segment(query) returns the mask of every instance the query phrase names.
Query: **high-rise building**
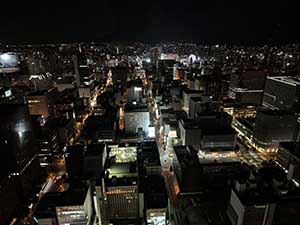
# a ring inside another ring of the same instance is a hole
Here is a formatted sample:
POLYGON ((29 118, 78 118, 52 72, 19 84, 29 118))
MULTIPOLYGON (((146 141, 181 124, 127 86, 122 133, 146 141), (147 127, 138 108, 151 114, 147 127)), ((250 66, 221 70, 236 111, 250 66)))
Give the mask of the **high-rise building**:
POLYGON ((164 181, 163 177, 159 175, 159 176, 155 175, 155 176, 151 175, 153 176, 147 176, 145 179, 145 205, 147 225, 158 224, 166 224, 167 210, 167 199, 168 199, 164 181))
POLYGON ((3 120, 0 125, 0 147, 1 151, 0 164, 0 183, 1 181, 0 190, 0 223, 9 224, 8 220, 10 217, 12 212, 18 208, 18 202, 23 203, 31 193, 34 184, 39 178, 39 161, 37 155, 38 149, 35 143, 31 122, 27 106, 23 101, 20 101, 15 98, 13 99, 0 99, 0 115, 3 120), (12 198, 8 200, 7 196, 11 196, 12 198))
POLYGON ((133 80, 129 82, 127 82, 127 91, 126 89, 127 97, 127 101, 128 103, 132 103, 133 101, 138 102, 142 102, 143 94, 143 84, 141 79, 137 79, 139 80, 133 80))
POLYGON ((125 87, 127 79, 129 69, 127 68, 129 67, 123 67, 119 66, 117 67, 113 67, 111 71, 112 77, 112 82, 115 84, 119 83, 124 87, 125 87))
POLYGON ((26 98, 28 105, 30 115, 43 115, 45 119, 46 118, 50 116, 54 116, 54 105, 57 98, 57 89, 55 88, 51 88, 51 89, 44 91, 38 91, 31 93, 30 94, 26 96, 26 98))
POLYGON ((161 169, 161 165, 159 153, 157 145, 155 141, 146 141, 142 144, 142 148, 141 159, 143 162, 143 166, 145 170, 146 176, 148 176, 155 175, 160 176, 162 170, 161 169))
MULTIPOLYGON (((298 196, 297 191, 289 191, 286 184, 287 181, 286 174, 282 169, 274 164, 269 164, 255 171, 251 169, 246 172, 246 171, 235 178, 235 184, 231 191, 229 203, 227 209, 227 215, 232 225, 270 225, 274 224, 275 220, 274 216, 290 203, 291 203, 291 196, 298 196)), ((293 220, 291 220, 291 224, 295 224, 293 220)), ((284 209, 285 213, 288 209, 284 209)))
POLYGON ((298 113, 300 112, 300 104, 299 100, 300 96, 300 82, 298 78, 289 77, 283 76, 277 76, 275 77, 267 77, 265 87, 263 99, 263 105, 270 108, 276 109, 291 110, 298 113))
POLYGON ((64 192, 48 193, 42 198, 34 214, 35 219, 39 224, 46 225, 68 224, 73 225, 90 225, 94 224, 95 218, 95 211, 93 205, 92 189, 90 185, 87 187, 72 187, 68 190, 64 192))
POLYGON ((191 97, 189 103, 189 116, 192 118, 196 118, 196 113, 206 112, 213 111, 218 111, 219 105, 219 103, 215 101, 212 101, 212 96, 203 94, 202 93, 201 97, 191 97))
POLYGON ((143 196, 139 191, 139 179, 138 175, 137 154, 137 144, 120 144, 118 145, 109 145, 108 148, 109 156, 111 159, 112 163, 107 170, 105 176, 103 189, 104 191, 104 195, 107 200, 107 217, 111 223, 122 224, 124 221, 135 224, 138 219, 143 216, 143 212, 140 208, 144 209, 142 204, 143 196))
POLYGON ((177 182, 175 182, 175 188, 177 188, 176 192, 177 195, 184 194, 193 193, 195 194, 200 192, 202 187, 201 184, 202 173, 202 169, 196 151, 192 147, 186 146, 174 146, 174 152, 175 152, 172 163, 172 167, 174 171, 177 182))
POLYGON ((201 97, 203 93, 203 91, 198 90, 194 90, 187 89, 183 90, 183 110, 187 111, 188 113, 189 111, 189 106, 190 98, 193 97, 201 97))
POLYGON ((158 77, 161 77, 163 81, 168 80, 166 81, 171 81, 173 80, 174 64, 177 62, 174 59, 170 58, 167 55, 167 58, 159 59, 157 65, 157 73, 158 77))
POLYGON ((128 104, 125 108, 125 132, 128 133, 137 133, 139 132, 139 128, 147 137, 148 134, 150 122, 150 116, 147 106, 134 105, 130 106, 128 104))
POLYGON ((45 120, 41 115, 37 116, 39 115, 35 116, 31 116, 33 124, 34 132, 36 141, 39 146, 40 151, 38 155, 40 160, 40 166, 47 170, 50 165, 50 160, 49 160, 53 155, 54 151, 58 150, 59 147, 58 142, 58 131, 56 125, 55 127, 54 119, 51 119, 45 120))
POLYGON ((150 57, 151 63, 155 69, 156 69, 158 65, 158 61, 161 50, 160 49, 156 47, 157 48, 154 48, 150 49, 150 57))
POLYGON ((247 71, 236 72, 238 73, 231 74, 231 77, 229 91, 229 96, 234 99, 236 103, 245 104, 260 105, 262 100, 263 95, 263 91, 265 80, 265 72, 262 70, 245 70, 247 71))
POLYGON ((287 178, 290 180, 294 179, 298 182, 300 182, 300 149, 299 142, 280 142, 279 147, 276 155, 276 159, 288 172, 287 178))
POLYGON ((289 111, 283 110, 275 110, 269 109, 262 107, 257 110, 257 112, 254 130, 254 139, 257 145, 263 147, 274 147, 278 146, 279 142, 294 141, 297 139, 298 133, 298 129, 297 116, 293 113, 289 111))
POLYGON ((83 145, 77 145, 69 146, 65 148, 64 153, 65 157, 67 174, 70 180, 75 182, 86 179, 98 179, 102 177, 104 172, 104 166, 107 157, 106 146, 101 144, 92 144, 87 146, 83 145))
POLYGON ((74 73, 76 78, 76 83, 77 87, 80 87, 82 85, 83 85, 85 77, 89 77, 90 73, 89 68, 87 62, 86 56, 83 54, 79 54, 77 55, 73 55, 72 57, 74 69, 74 73))
POLYGON ((197 113, 196 120, 186 119, 180 119, 179 124, 180 137, 183 145, 195 145, 199 146, 202 150, 213 149, 234 149, 236 144, 236 133, 232 127, 231 129, 231 124, 232 118, 227 113, 221 112, 206 112, 202 113, 197 113))
POLYGON ((110 173, 109 177, 105 181, 105 196, 107 196, 108 210, 108 216, 111 222, 121 220, 135 220, 139 218, 139 202, 138 179, 136 168, 134 173, 134 167, 136 167, 136 163, 118 163, 110 166, 110 173))
MULTIPOLYGON (((272 225, 273 220, 276 206, 274 203, 258 193, 255 196, 255 187, 251 190, 241 190, 244 184, 237 184, 238 188, 231 191, 230 202, 228 207, 227 214, 232 225, 272 225)), ((254 186, 256 184, 251 184, 254 186)))

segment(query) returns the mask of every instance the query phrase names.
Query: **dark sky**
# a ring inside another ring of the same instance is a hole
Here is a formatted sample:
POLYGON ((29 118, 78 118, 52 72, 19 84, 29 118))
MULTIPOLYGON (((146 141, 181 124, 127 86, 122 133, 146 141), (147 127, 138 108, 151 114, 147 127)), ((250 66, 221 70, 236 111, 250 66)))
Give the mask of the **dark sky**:
POLYGON ((283 0, 279 1, 253 0, 232 1, 228 0, 199 0, 195 1, 183 0, 179 1, 159 0, 154 1, 148 0, 117 0, 111 1, 107 0, 71 2, 45 0, 47 1, 19 3, 15 0, 10 2, 6 4, 2 4, 0 18, 2 22, 0 30, 0 41, 7 43, 45 43, 79 41, 144 41, 148 42, 169 41, 194 41, 200 43, 223 43, 252 44, 274 42, 291 42, 300 40, 299 18, 298 14, 299 8, 293 1, 283 0), (46 3, 41 6, 41 2, 46 3))

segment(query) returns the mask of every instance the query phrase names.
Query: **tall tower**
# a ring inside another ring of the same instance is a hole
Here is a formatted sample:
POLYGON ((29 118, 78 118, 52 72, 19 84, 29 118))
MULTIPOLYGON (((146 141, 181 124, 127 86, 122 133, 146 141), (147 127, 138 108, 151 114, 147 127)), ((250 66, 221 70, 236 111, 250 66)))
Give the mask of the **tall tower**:
POLYGON ((80 86, 80 79, 79 68, 78 59, 77 55, 73 55, 72 58, 74 68, 74 72, 76 77, 76 85, 79 86, 80 86))

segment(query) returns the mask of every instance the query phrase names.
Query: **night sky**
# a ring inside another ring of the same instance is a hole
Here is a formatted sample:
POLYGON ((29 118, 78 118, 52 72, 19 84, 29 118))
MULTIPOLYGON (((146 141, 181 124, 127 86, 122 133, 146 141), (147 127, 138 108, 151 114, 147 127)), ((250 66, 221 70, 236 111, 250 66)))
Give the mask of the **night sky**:
POLYGON ((2 5, 0 9, 7 8, 0 15, 1 20, 0 41, 6 43, 50 43, 80 41, 139 41, 148 42, 171 41, 192 41, 205 44, 223 43, 236 44, 287 43, 300 40, 299 17, 299 8, 294 1, 274 1, 254 0, 250 1, 244 0, 237 1, 223 0, 191 1, 187 0, 175 1, 163 0, 159 1, 143 0, 118 0, 110 1, 106 0, 90 1, 86 0, 79 3, 75 1, 66 3, 62 1, 40 1, 40 3, 19 3, 15 1, 2 5))

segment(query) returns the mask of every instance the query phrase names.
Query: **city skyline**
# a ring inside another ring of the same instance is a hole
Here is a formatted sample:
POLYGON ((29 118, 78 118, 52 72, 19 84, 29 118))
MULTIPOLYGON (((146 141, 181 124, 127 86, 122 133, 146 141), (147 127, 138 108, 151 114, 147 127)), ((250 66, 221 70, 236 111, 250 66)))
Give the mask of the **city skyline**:
POLYGON ((0 225, 232 225, 300 225, 300 32, 297 28, 297 7, 290 1, 275 3, 252 1, 151 1, 147 2, 107 0, 95 4, 91 2, 63 3, 45 2, 47 6, 26 2, 19 4, 8 2, 2 5, 0 40, 0 190, 0 225))

